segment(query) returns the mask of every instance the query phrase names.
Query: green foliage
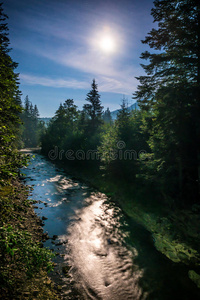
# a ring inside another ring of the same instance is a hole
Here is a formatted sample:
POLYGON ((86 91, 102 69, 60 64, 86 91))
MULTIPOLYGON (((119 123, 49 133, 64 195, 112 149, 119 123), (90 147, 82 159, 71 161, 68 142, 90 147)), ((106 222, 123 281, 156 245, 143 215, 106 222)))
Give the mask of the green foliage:
MULTIPOLYGON (((49 151, 56 149, 57 153, 58 151, 57 159, 65 161, 69 164, 75 164, 88 166, 89 164, 93 165, 93 160, 87 158, 87 152, 91 150, 91 151, 95 151, 100 143, 100 133, 101 129, 100 124, 104 123, 101 118, 100 119, 101 114, 99 110, 95 108, 95 116, 93 120, 89 115, 87 110, 83 109, 81 112, 77 110, 77 107, 72 99, 68 99, 62 105, 61 103, 59 107, 51 121, 45 133, 42 138, 42 150, 44 154, 48 155, 49 151), (71 160, 66 158, 66 154, 69 149, 73 153, 73 157, 71 160)), ((95 91, 95 96, 96 94, 96 83, 94 87, 95 91)), ((99 100, 99 96, 97 96, 98 100, 95 104, 96 105, 99 100)), ((94 162, 98 165, 97 161, 94 162)))
POLYGON ((106 128, 101 137, 101 144, 98 149, 101 155, 101 161, 104 167, 105 172, 110 178, 115 179, 131 184, 135 182, 136 178, 140 172, 139 165, 138 161, 140 157, 140 153, 146 152, 149 148, 146 142, 146 136, 142 132, 141 128, 142 122, 142 115, 140 111, 134 112, 136 111, 129 112, 127 108, 127 104, 124 98, 122 101, 121 109, 118 114, 117 119, 113 125, 106 128))
POLYGON ((199 2, 195 1, 164 1, 158 0, 153 2, 155 7, 151 11, 155 22, 158 22, 158 29, 152 29, 143 42, 155 50, 160 50, 154 53, 146 52, 142 53, 141 58, 149 61, 148 65, 142 65, 147 75, 138 77, 140 84, 135 96, 139 101, 140 107, 145 114, 146 110, 151 116, 145 117, 143 128, 150 134, 149 145, 152 153, 146 161, 146 172, 149 168, 151 178, 154 178, 160 186, 162 192, 174 197, 186 204, 190 204, 199 201, 199 176, 198 171, 200 146, 199 142, 200 136, 200 100, 199 98, 200 92, 200 7, 199 2))
POLYGON ((27 95, 25 98, 24 105, 24 109, 21 115, 21 118, 23 123, 22 130, 22 140, 24 145, 22 146, 27 147, 36 147, 39 145, 41 137, 45 131, 45 127, 44 122, 40 121, 39 122, 38 116, 39 118, 39 113, 38 109, 36 105, 35 104, 34 108, 28 97, 27 95))
POLYGON ((6 21, 7 17, 3 12, 2 4, 0 4, 0 24, 1 22, 0 31, 0 67, 1 71, 0 78, 0 145, 1 143, 0 152, 0 184, 6 184, 6 180, 17 175, 17 169, 21 166, 22 162, 21 158, 16 149, 19 144, 20 122, 19 114, 20 114, 22 110, 20 98, 19 96, 20 94, 18 87, 18 75, 14 71, 17 66, 17 64, 13 62, 9 54, 10 50, 8 47, 9 46, 8 29, 6 21))
MULTIPOLYGON (((2 4, 0 4, 0 96, 0 211, 1 215, 0 224, 0 258, 1 262, 0 269, 1 294, 4 299, 5 293, 11 300, 15 297, 10 297, 16 289, 16 284, 23 283, 24 280, 38 273, 41 268, 45 268, 48 271, 52 269, 52 261, 51 263, 52 254, 49 249, 41 248, 40 244, 35 242, 31 235, 27 232, 19 229, 23 218, 23 212, 28 205, 27 200, 21 196, 22 188, 18 189, 14 184, 15 180, 19 173, 19 168, 27 164, 27 158, 18 152, 18 148, 22 146, 20 138, 22 128, 21 123, 20 116, 22 112, 18 79, 18 75, 15 71, 17 64, 12 59, 9 54, 10 51, 9 46, 8 29, 6 21, 7 17, 3 11, 2 4)), ((32 114, 36 120, 38 116, 37 106, 33 107, 27 100, 27 113, 32 114)))
POLYGON ((9 46, 8 29, 6 21, 7 17, 3 11, 2 4, 0 4, 0 67, 1 71, 0 76, 0 145, 1 143, 0 152, 0 184, 4 183, 6 179, 16 175, 17 169, 20 165, 20 157, 15 149, 16 149, 19 144, 20 120, 19 116, 22 110, 20 98, 19 86, 18 81, 18 75, 15 71, 17 64, 13 62, 9 54, 10 51, 9 46))
POLYGON ((115 126, 110 126, 105 128, 105 132, 104 130, 101 134, 101 144, 98 148, 98 150, 101 156, 101 160, 102 162, 106 167, 107 169, 110 164, 111 164, 115 154, 116 148, 117 135, 117 131, 115 126))
POLYGON ((103 106, 101 106, 100 96, 97 89, 97 85, 95 81, 95 79, 94 78, 91 86, 92 88, 90 91, 87 95, 86 100, 91 104, 85 104, 83 107, 88 117, 88 125, 87 129, 93 134, 93 132, 97 130, 98 127, 102 124, 102 120, 103 106))
POLYGON ((112 120, 111 113, 109 108, 107 108, 103 115, 103 120, 105 123, 112 124, 112 120))
POLYGON ((0 227, 0 254, 2 263, 1 268, 1 274, 3 282, 9 280, 5 274, 5 269, 7 269, 7 263, 11 266, 16 269, 21 269, 25 272, 28 277, 32 277, 36 273, 42 268, 47 269, 45 270, 50 271, 54 268, 51 260, 53 256, 52 252, 46 248, 41 248, 40 244, 35 243, 32 238, 30 233, 20 230, 15 229, 10 225, 0 227), (14 266, 12 265, 14 261, 14 266))
POLYGON ((60 105, 54 116, 50 122, 48 127, 46 131, 43 135, 41 141, 42 139, 42 151, 47 154, 51 150, 57 147, 61 150, 62 149, 67 149, 65 150, 71 149, 70 146, 74 144, 76 146, 76 141, 80 136, 80 132, 77 132, 77 126, 78 122, 79 114, 77 107, 74 103, 73 99, 67 99, 64 103, 60 105))
POLYGON ((92 169, 95 173, 103 172, 104 175, 132 183, 135 179, 138 172, 140 172, 138 160, 141 154, 149 148, 146 141, 149 135, 142 132, 143 116, 140 111, 134 111, 130 112, 127 107, 124 99, 116 121, 112 123, 109 108, 102 117, 102 108, 100 104, 100 98, 95 81, 93 80, 92 89, 87 95, 87 100, 92 103, 84 105, 82 111, 77 111, 77 108, 72 99, 65 100, 65 103, 60 105, 42 138, 42 150, 44 154, 48 155, 53 152, 55 154, 50 158, 60 160, 69 165, 77 166, 82 169, 92 169), (68 150, 71 154, 69 159, 67 155, 68 150))

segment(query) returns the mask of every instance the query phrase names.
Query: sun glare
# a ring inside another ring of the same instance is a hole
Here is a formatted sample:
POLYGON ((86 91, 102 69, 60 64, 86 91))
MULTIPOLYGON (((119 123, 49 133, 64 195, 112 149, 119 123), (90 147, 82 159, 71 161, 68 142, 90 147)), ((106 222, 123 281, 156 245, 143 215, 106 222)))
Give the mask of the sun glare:
POLYGON ((93 32, 91 34, 89 39, 88 40, 90 44, 92 50, 102 58, 108 59, 120 52, 121 48, 121 43, 120 46, 120 50, 119 47, 119 40, 121 40, 119 32, 117 32, 117 29, 110 28, 109 26, 98 26, 100 27, 95 28, 93 32))
POLYGON ((109 53, 114 52, 115 48, 115 44, 113 39, 109 36, 107 36, 103 37, 100 41, 100 47, 104 52, 109 53))

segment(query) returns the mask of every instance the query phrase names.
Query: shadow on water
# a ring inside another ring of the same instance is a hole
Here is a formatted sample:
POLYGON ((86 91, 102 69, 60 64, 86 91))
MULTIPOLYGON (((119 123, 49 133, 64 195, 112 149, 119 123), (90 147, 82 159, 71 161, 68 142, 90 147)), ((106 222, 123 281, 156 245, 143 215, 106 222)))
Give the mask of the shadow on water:
POLYGON ((136 261, 140 268, 144 270, 143 275, 139 282, 142 287, 144 292, 147 291, 148 293, 147 300, 166 300, 170 299, 179 300, 188 300, 190 299, 195 300, 200 299, 200 291, 192 281, 188 277, 188 273, 189 269, 184 265, 180 263, 174 263, 167 258, 154 247, 154 243, 151 234, 140 225, 136 223, 131 219, 129 218, 130 233, 131 233, 129 242, 132 246, 137 248, 139 254, 136 261))
POLYGON ((200 299, 200 292, 195 285, 188 277, 188 268, 182 265, 173 263, 155 249, 151 234, 141 226, 125 215, 119 207, 108 199, 104 194, 98 192, 81 182, 74 179, 37 153, 31 164, 22 172, 26 174, 26 183, 33 186, 32 198, 38 200, 36 211, 38 215, 44 219, 44 229, 52 239, 48 239, 44 244, 53 250, 57 255, 55 259, 56 267, 51 276, 61 287, 65 299, 126 300, 130 299, 167 300, 179 299, 186 300, 195 300, 200 299))

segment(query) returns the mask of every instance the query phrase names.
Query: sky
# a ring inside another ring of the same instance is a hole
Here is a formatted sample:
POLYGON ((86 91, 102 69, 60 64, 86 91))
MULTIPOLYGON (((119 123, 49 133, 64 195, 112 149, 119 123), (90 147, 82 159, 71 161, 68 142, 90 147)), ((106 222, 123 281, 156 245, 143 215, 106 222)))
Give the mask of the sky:
POLYGON ((4 0, 4 11, 8 16, 9 37, 12 49, 10 53, 13 60, 19 64, 16 72, 19 72, 20 84, 20 89, 22 93, 22 102, 27 94, 31 102, 38 107, 41 117, 52 117, 61 103, 68 99, 73 99, 80 110, 86 102, 86 94, 90 91, 92 80, 95 78, 102 103, 105 109, 109 107, 111 111, 119 108, 123 97, 127 98, 129 105, 133 104, 132 94, 136 91, 138 83, 135 77, 144 74, 141 64, 140 54, 144 51, 149 50, 148 46, 140 42, 154 26, 153 19, 150 13, 153 6, 153 0, 76 0, 4 0))

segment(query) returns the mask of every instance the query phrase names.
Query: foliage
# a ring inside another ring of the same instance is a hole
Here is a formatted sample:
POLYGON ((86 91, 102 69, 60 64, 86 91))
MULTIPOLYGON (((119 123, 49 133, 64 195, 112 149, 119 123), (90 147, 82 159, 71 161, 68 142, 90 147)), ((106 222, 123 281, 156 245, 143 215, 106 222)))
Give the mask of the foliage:
POLYGON ((88 153, 97 151, 97 147, 100 142, 100 136, 101 126, 103 123, 101 116, 101 109, 99 100, 100 96, 98 95, 96 82, 93 82, 93 90, 90 94, 92 100, 92 93, 94 98, 86 110, 85 104, 82 111, 78 111, 73 99, 67 99, 63 104, 61 103, 42 138, 42 152, 47 155, 52 152, 57 152, 56 159, 64 161, 69 164, 85 166, 92 165, 98 165, 97 161, 94 162, 93 159, 88 159, 87 155, 88 153), (68 156, 68 150, 72 155, 68 156))
POLYGON ((15 71, 17 65, 11 58, 9 54, 10 51, 9 46, 8 29, 6 21, 7 17, 3 11, 2 4, 0 4, 0 67, 1 71, 0 76, 0 145, 1 143, 0 152, 0 184, 4 184, 6 179, 16 175, 18 167, 20 166, 20 157, 16 150, 15 150, 19 144, 19 130, 20 120, 19 116, 22 110, 20 98, 19 86, 18 79, 18 75, 15 71))
MULTIPOLYGON (((0 254, 1 264, 0 268, 1 294, 3 298, 5 294, 11 299, 16 298, 11 296, 16 288, 16 283, 22 282, 27 278, 18 278, 21 274, 30 277, 37 273, 41 267, 51 271, 52 265, 51 261, 52 255, 49 250, 41 248, 39 244, 35 242, 34 238, 26 231, 19 229, 22 221, 24 208, 27 204, 25 199, 21 198, 21 192, 14 185, 17 181, 17 177, 19 173, 19 168, 27 164, 27 158, 21 155, 17 150, 23 145, 20 138, 21 132, 21 123, 20 116, 22 112, 22 108, 19 88, 18 75, 15 71, 17 64, 12 59, 9 54, 10 51, 9 46, 8 29, 6 21, 7 17, 3 11, 2 4, 0 4, 0 95, 0 211, 1 215, 0 224, 0 254)), ((29 105, 30 113, 34 113, 37 119, 38 112, 36 107, 29 105)))
POLYGON ((138 77, 140 84, 135 95, 143 112, 148 111, 152 116, 144 119, 144 126, 150 134, 149 143, 152 153, 146 166, 150 166, 150 172, 160 185, 162 191, 170 196, 175 197, 183 203, 190 204, 199 201, 199 177, 198 173, 199 161, 199 149, 200 125, 199 121, 200 105, 199 93, 200 89, 200 22, 200 6, 198 1, 166 1, 156 0, 151 14, 154 18, 154 22, 158 22, 158 29, 152 29, 143 42, 159 52, 151 53, 147 51, 142 53, 141 58, 145 60, 149 60, 149 64, 142 65, 147 75, 138 77))
POLYGON ((105 165, 107 169, 108 167, 112 162, 113 158, 114 160, 116 146, 117 136, 116 126, 108 126, 104 129, 106 130, 101 133, 101 143, 99 147, 98 146, 98 150, 101 156, 101 160, 104 165, 105 165))
POLYGON ((119 110, 115 123, 102 133, 101 140, 101 144, 98 149, 101 154, 101 160, 109 177, 126 181, 126 183, 133 184, 136 178, 136 175, 140 172, 139 167, 138 161, 140 157, 140 153, 146 152, 149 148, 145 140, 146 136, 141 132, 142 117, 141 112, 137 111, 137 112, 134 111, 130 112, 127 107, 127 104, 125 99, 122 100, 121 110, 119 110))
POLYGON ((92 135, 93 133, 99 126, 102 122, 102 118, 101 120, 103 110, 103 106, 101 106, 100 96, 97 89, 97 85, 95 81, 95 79, 94 78, 91 86, 92 88, 90 91, 87 95, 86 100, 91 104, 85 104, 83 107, 88 117, 88 129, 91 131, 92 135))
POLYGON ((48 153, 48 152, 56 147, 61 150, 62 150, 64 146, 65 149, 70 149, 71 144, 76 144, 76 131, 79 115, 79 111, 78 113, 77 107, 74 103, 73 99, 68 99, 63 103, 65 104, 60 104, 60 105, 56 112, 54 117, 52 118, 46 131, 43 135, 41 140, 42 144, 42 149, 44 153, 48 153))
MULTIPOLYGON (((0 247, 0 252, 3 265, 5 261, 6 263, 14 261, 15 268, 19 269, 23 268, 28 277, 32 277, 35 273, 39 271, 41 267, 47 269, 47 271, 53 270, 53 267, 51 259, 53 255, 51 251, 45 248, 41 248, 40 244, 35 243, 32 238, 30 233, 25 231, 19 230, 14 229, 11 225, 0 227, 0 238, 1 242, 0 247)), ((7 278, 2 278, 5 280, 7 278)))
POLYGON ((39 144, 41 137, 44 132, 45 128, 44 122, 39 120, 39 112, 37 106, 33 106, 28 97, 27 95, 25 98, 24 104, 24 108, 21 117, 23 123, 22 130, 22 140, 24 145, 22 146, 27 147, 37 147, 39 144))
POLYGON ((112 124, 112 120, 111 113, 109 108, 107 108, 103 115, 103 120, 105 123, 112 124))

